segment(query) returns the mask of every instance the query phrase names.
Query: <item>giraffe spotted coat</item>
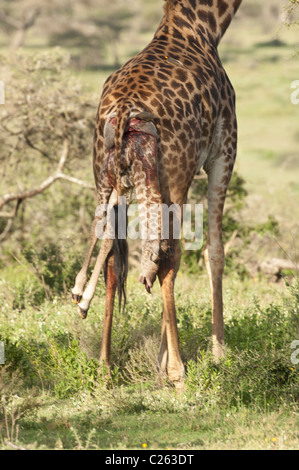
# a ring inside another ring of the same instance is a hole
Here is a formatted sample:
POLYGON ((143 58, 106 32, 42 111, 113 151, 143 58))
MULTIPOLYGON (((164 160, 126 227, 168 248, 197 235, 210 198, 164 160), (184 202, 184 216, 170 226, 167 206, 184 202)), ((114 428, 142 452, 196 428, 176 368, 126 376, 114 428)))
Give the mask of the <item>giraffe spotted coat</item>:
MULTIPOLYGON (((157 154, 161 192, 164 202, 184 203, 187 197, 187 193, 197 168, 203 166, 207 170, 218 154, 219 147, 224 144, 228 148, 225 168, 228 179, 232 169, 235 153, 236 138, 234 108, 235 97, 233 88, 220 61, 217 49, 219 38, 217 34, 216 20, 208 9, 216 3, 219 17, 223 19, 222 29, 226 28, 226 23, 230 17, 223 6, 227 2, 205 1, 167 1, 165 9, 165 15, 151 43, 141 52, 108 78, 104 86, 98 112, 94 144, 94 172, 97 185, 101 184, 99 177, 105 157, 104 127, 109 116, 123 110, 130 113, 146 111, 153 114, 159 137, 157 154), (211 22, 212 30, 208 27, 211 22)), ((236 8, 240 4, 240 0, 234 2, 236 8)))

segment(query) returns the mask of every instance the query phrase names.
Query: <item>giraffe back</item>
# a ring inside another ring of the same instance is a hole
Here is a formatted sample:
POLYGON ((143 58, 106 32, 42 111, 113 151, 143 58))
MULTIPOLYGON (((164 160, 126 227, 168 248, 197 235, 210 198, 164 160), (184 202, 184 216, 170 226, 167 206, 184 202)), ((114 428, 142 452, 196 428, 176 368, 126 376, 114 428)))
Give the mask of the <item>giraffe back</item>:
POLYGON ((153 39, 147 47, 110 76, 105 83, 99 107, 94 146, 94 169, 96 182, 106 156, 104 133, 105 126, 111 115, 115 114, 120 117, 116 127, 115 149, 119 155, 122 150, 122 139, 126 123, 132 114, 141 112, 152 113, 158 134, 157 147, 158 172, 163 202, 185 203, 187 197, 187 193, 197 169, 202 166, 208 167, 216 156, 225 128, 231 125, 230 133, 234 132, 231 123, 235 121, 234 109, 235 101, 234 91, 219 58, 216 44, 212 42, 202 28, 195 28, 193 24, 191 2, 182 1, 183 6, 170 21, 167 8, 171 10, 171 4, 167 2, 165 15, 153 39), (185 3, 189 4, 189 9, 184 8, 185 3))

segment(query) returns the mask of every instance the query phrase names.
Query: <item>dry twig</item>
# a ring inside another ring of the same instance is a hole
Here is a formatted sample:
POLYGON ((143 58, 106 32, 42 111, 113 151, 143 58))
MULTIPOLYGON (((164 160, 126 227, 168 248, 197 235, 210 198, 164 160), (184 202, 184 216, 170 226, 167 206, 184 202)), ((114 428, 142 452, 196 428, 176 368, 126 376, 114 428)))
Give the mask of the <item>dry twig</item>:
POLYGON ((64 139, 63 149, 58 165, 57 170, 51 175, 47 178, 38 186, 34 188, 28 189, 22 192, 16 193, 8 193, 4 195, 0 198, 0 210, 6 203, 16 200, 18 201, 14 210, 10 212, 0 211, 0 217, 4 218, 13 219, 17 214, 20 205, 23 200, 33 197, 41 193, 51 186, 55 181, 59 179, 63 179, 88 189, 95 190, 95 186, 85 181, 71 176, 64 173, 63 170, 68 156, 69 150, 69 143, 67 139, 64 139))

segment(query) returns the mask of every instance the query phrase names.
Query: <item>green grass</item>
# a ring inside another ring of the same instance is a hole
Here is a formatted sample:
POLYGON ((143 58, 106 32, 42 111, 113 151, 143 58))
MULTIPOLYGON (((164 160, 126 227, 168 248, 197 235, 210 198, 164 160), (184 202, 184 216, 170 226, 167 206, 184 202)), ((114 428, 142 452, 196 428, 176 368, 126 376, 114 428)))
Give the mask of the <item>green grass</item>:
POLYGON ((262 281, 241 281, 233 277, 225 279, 225 304, 227 357, 217 365, 212 360, 210 350, 211 318, 208 287, 206 276, 187 278, 183 273, 179 275, 177 285, 177 302, 179 334, 182 354, 186 367, 186 379, 185 390, 179 394, 166 382, 162 384, 157 381, 155 362, 159 344, 161 301, 157 285, 152 296, 146 294, 141 285, 136 287, 136 274, 131 271, 128 282, 129 299, 126 315, 115 313, 112 343, 112 388, 107 386, 102 376, 97 373, 97 359, 103 312, 103 288, 100 284, 86 322, 81 320, 69 299, 57 298, 42 303, 13 310, 11 306, 20 284, 10 279, 10 292, 5 284, 1 285, 0 337, 5 343, 7 365, 0 370, 0 387, 6 400, 0 413, 2 442, 2 448, 10 447, 7 441, 12 441, 23 447, 38 449, 74 448, 121 449, 139 449, 145 442, 149 449, 192 449, 299 448, 297 405, 298 395, 298 366, 292 364, 290 358, 292 351, 290 345, 297 333, 298 295, 296 285, 283 291, 262 281), (18 432, 13 433, 13 418, 18 423, 18 432), (194 292, 195 281, 201 292, 200 296, 194 292), (4 421, 5 412, 9 419, 4 421))
MULTIPOLYGON (((295 412, 282 411, 278 413, 265 413, 261 419, 261 413, 246 409, 232 410, 228 412, 202 412, 198 409, 171 413, 164 412, 156 413, 144 410, 139 412, 129 411, 123 414, 115 413, 111 417, 103 418, 95 402, 91 399, 88 406, 80 401, 74 402, 71 409, 66 409, 62 406, 50 415, 47 410, 39 426, 35 421, 27 420, 24 426, 27 438, 23 444, 31 445, 35 440, 37 448, 90 449, 142 449, 145 443, 148 449, 193 449, 298 449, 298 437, 295 430, 298 424, 295 412), (81 411, 73 411, 77 407, 81 411)), ((165 399, 174 401, 174 397, 170 395, 165 399)))

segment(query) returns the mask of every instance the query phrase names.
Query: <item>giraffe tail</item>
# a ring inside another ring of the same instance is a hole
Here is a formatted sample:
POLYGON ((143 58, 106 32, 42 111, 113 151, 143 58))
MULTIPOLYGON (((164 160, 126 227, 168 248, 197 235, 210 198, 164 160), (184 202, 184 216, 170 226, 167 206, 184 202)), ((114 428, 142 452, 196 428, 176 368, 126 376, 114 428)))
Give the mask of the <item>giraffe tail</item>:
POLYGON ((115 158, 116 172, 116 189, 119 198, 121 195, 121 155, 123 143, 123 138, 133 105, 128 102, 124 102, 121 107, 119 107, 116 113, 115 119, 114 132, 115 158))
MULTIPOLYGON (((113 241, 114 271, 116 275, 119 306, 119 310, 124 309, 126 302, 126 291, 125 289, 128 270, 128 247, 127 240, 122 238, 118 238, 118 211, 121 210, 119 206, 122 193, 121 184, 121 154, 123 150, 123 138, 133 105, 130 103, 125 101, 117 110, 106 122, 104 132, 105 144, 108 151, 114 146, 115 159, 116 181, 116 187, 118 202, 114 207, 115 211, 115 220, 116 226, 115 228, 116 236, 113 241)), ((104 271, 105 279, 106 281, 107 262, 104 271)))

